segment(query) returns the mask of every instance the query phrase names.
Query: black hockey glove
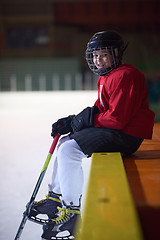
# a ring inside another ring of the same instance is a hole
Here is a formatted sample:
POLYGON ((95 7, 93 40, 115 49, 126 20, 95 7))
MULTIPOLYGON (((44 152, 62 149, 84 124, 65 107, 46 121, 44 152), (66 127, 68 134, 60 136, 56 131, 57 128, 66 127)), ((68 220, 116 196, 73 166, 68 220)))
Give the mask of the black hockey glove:
POLYGON ((55 137, 56 134, 60 134, 61 135, 66 134, 70 132, 72 132, 71 121, 74 115, 70 115, 70 116, 63 118, 59 119, 58 121, 53 124, 52 125, 52 131, 51 136, 54 137, 55 137))
POLYGON ((86 108, 77 115, 73 115, 71 123, 71 128, 72 126, 73 132, 75 132, 82 130, 80 129, 92 127, 94 126, 93 118, 96 113, 99 113, 99 108, 96 106, 92 106, 94 107, 88 107, 86 108))

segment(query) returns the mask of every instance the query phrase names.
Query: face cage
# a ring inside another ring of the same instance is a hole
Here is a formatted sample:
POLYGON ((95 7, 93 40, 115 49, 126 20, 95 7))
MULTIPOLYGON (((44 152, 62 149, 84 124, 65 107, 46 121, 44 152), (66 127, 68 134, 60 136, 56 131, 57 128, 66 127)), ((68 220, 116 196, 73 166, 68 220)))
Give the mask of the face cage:
POLYGON ((121 64, 121 60, 118 55, 118 48, 109 47, 101 48, 93 48, 87 47, 86 52, 86 60, 90 69, 96 74, 101 76, 105 76, 106 75, 121 64), (111 63, 110 61, 110 66, 102 69, 98 69, 94 63, 93 60, 93 51, 97 51, 95 50, 104 50, 109 51, 109 52, 113 59, 111 63))

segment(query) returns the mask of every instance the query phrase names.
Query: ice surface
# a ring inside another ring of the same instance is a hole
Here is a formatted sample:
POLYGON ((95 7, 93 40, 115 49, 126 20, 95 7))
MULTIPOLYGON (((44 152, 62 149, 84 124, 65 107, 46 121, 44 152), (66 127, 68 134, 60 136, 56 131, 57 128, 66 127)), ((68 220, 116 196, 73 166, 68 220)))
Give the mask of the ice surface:
MULTIPOLYGON (((22 218, 22 215, 26 205, 30 198, 46 158, 52 141, 50 134, 51 130, 51 124, 61 117, 67 116, 71 114, 76 114, 84 108, 93 105, 97 97, 97 91, 68 92, 20 92, 0 93, 0 157, 1 164, 0 171, 0 225, 0 240, 13 240, 15 236, 22 218)), ((21 236, 21 240, 36 240, 41 239, 42 230, 42 226, 28 221, 27 222, 21 236)), ((53 156, 37 196, 36 200, 44 199, 48 190, 47 185, 50 180, 54 156, 53 156)), ((84 194, 86 188, 90 164, 90 159, 83 159, 83 166, 85 179, 84 194)))

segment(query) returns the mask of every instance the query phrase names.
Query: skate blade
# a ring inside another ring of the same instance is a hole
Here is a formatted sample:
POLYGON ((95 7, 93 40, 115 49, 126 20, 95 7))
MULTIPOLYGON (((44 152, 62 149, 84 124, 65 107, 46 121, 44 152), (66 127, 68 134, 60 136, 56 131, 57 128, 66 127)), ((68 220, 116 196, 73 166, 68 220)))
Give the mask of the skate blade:
POLYGON ((51 237, 47 239, 48 238, 41 237, 41 240, 72 240, 76 238, 72 235, 68 235, 70 236, 57 236, 51 237))
MULTIPOLYGON (((67 237, 52 237, 48 240, 71 240, 75 239, 74 236, 71 236, 67 237)), ((47 240, 49 239, 41 238, 41 240, 47 240)))
POLYGON ((46 223, 48 223, 49 220, 47 219, 43 219, 36 217, 35 217, 31 216, 33 217, 28 217, 28 220, 38 224, 42 225, 46 223))

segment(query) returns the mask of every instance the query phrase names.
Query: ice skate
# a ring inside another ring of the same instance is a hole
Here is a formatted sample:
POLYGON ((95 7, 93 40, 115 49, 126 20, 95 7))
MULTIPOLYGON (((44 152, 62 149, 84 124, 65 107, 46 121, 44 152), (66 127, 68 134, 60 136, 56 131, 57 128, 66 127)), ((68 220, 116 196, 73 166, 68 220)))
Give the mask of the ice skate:
POLYGON ((64 205, 63 208, 58 207, 59 212, 59 216, 56 218, 51 220, 43 225, 43 229, 42 240, 61 240, 74 239, 77 234, 77 231, 75 231, 78 219, 80 220, 80 208, 75 206, 67 205, 63 202, 64 205))
POLYGON ((57 207, 61 207, 62 206, 61 204, 60 195, 58 195, 50 191, 46 196, 46 199, 44 199, 40 201, 36 202, 36 201, 34 202, 29 214, 28 219, 32 221, 41 224, 45 224, 43 223, 48 222, 49 219, 53 219, 57 217, 58 210, 57 207), (46 215, 48 215, 46 217, 42 218, 36 216, 41 214, 46 215))

